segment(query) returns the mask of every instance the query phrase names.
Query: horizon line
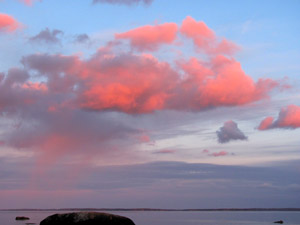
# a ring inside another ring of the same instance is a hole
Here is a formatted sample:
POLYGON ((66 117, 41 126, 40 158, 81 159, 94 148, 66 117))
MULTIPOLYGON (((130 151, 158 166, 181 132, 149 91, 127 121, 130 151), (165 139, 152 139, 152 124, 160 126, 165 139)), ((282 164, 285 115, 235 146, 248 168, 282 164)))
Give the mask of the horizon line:
POLYGON ((253 207, 249 208, 183 208, 179 209, 165 208, 144 208, 138 207, 136 208, 44 208, 40 209, 36 208, 26 208, 4 209, 0 209, 0 211, 74 211, 78 210, 83 211, 92 211, 90 210, 99 211, 300 211, 300 208, 295 207, 275 208, 257 208, 253 207))

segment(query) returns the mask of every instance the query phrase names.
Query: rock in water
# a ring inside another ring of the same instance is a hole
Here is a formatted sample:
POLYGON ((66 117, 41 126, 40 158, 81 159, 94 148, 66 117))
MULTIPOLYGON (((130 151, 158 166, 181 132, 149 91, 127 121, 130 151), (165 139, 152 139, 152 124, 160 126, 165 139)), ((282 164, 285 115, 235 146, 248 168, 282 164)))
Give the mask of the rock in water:
POLYGON ((14 219, 17 220, 29 220, 31 218, 22 216, 18 216, 14 219))
POLYGON ((273 223, 277 223, 282 224, 284 223, 281 219, 280 221, 276 221, 273 223))
POLYGON ((40 225, 135 225, 131 219, 124 217, 112 214, 95 212, 74 212, 76 213, 55 214, 50 216, 46 218, 42 221, 41 220, 40 225))

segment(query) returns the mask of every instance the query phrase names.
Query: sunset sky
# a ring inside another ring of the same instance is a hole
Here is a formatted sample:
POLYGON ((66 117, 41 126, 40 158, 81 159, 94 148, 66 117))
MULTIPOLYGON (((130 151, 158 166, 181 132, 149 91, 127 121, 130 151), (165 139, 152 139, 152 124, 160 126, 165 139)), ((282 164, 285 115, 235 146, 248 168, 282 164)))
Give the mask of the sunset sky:
POLYGON ((11 208, 116 207, 193 208, 254 207, 300 207, 300 0, 281 1, 267 0, 262 1, 138 0, 0 0, 0 209, 11 208))

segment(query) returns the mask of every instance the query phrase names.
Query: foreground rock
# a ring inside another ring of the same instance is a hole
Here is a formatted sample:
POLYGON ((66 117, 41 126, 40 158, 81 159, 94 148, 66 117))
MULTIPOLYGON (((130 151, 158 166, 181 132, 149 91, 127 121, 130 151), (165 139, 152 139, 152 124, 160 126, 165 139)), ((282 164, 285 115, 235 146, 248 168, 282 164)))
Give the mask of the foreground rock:
POLYGON ((128 218, 112 214, 105 213, 91 212, 78 212, 74 213, 56 214, 55 214, 48 217, 42 221, 41 221, 40 225, 135 225, 132 220, 128 218))
POLYGON ((29 220, 30 218, 29 217, 19 216, 14 219, 16 220, 29 220))
POLYGON ((285 223, 281 220, 279 221, 275 221, 274 223, 282 224, 285 223))

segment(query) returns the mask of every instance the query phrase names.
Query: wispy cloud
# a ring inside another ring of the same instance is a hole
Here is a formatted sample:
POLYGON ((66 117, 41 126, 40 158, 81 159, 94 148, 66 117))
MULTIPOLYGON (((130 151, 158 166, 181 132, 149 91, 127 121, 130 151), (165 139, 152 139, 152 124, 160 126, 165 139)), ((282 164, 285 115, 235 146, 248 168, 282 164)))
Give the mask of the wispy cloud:
POLYGON ((41 42, 49 44, 59 44, 60 42, 59 35, 63 35, 63 31, 55 29, 51 31, 50 32, 49 28, 46 28, 36 35, 28 39, 32 42, 41 42))
POLYGON ((41 1, 43 0, 18 0, 21 2, 27 5, 28 6, 34 5, 32 4, 37 1, 43 2, 41 1))
POLYGON ((157 151, 153 152, 156 154, 172 154, 176 153, 176 150, 172 149, 162 149, 157 151))
POLYGON ((210 150, 206 149, 205 148, 202 152, 202 153, 207 155, 209 156, 218 157, 230 155, 234 155, 234 153, 230 153, 224 150, 216 152, 211 152, 210 150))

